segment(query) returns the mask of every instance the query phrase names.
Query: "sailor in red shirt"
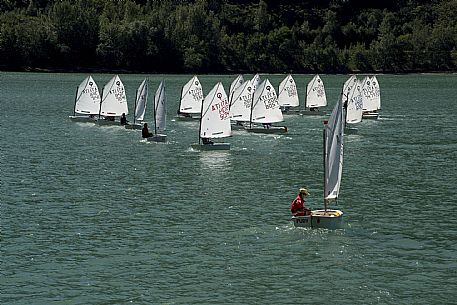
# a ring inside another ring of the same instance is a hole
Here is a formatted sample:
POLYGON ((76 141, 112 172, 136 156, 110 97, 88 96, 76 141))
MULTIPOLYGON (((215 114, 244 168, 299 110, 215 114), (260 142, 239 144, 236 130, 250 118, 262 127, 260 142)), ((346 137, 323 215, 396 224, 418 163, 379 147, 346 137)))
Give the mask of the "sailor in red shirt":
POLYGON ((309 209, 304 208, 305 196, 306 198, 309 194, 308 190, 305 188, 300 188, 298 196, 294 199, 292 203, 290 208, 293 215, 294 216, 304 216, 309 214, 309 209))

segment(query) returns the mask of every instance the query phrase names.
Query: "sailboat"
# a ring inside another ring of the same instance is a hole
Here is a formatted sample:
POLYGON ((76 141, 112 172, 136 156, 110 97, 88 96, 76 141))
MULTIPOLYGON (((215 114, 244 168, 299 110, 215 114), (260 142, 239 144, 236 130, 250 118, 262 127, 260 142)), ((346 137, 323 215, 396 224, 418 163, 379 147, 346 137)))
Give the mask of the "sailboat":
POLYGON ((100 125, 120 125, 120 121, 115 121, 115 117, 119 117, 123 114, 128 115, 128 108, 124 85, 118 75, 115 75, 104 87, 102 93, 102 98, 100 104, 99 116, 96 123, 100 125))
POLYGON ((280 106, 283 113, 299 112, 295 109, 291 109, 291 107, 299 107, 299 101, 297 89, 295 81, 290 73, 280 84, 278 90, 278 101, 280 106))
POLYGON ((143 124, 142 123, 145 114, 148 96, 148 84, 147 79, 144 79, 140 85, 136 92, 134 118, 133 123, 125 125, 126 130, 127 129, 142 129, 143 124))
POLYGON ((74 115, 69 117, 72 121, 83 122, 92 122, 96 119, 94 116, 98 114, 101 100, 97 85, 91 76, 87 76, 79 85, 76 90, 74 110, 74 115))
POLYGON ((221 82, 218 82, 208 94, 205 98, 202 104, 199 133, 199 143, 190 145, 192 148, 198 150, 230 150, 230 143, 217 143, 212 142, 212 139, 228 137, 231 136, 231 128, 229 116, 229 102, 225 91, 221 82))
POLYGON ((233 92, 229 110, 230 115, 230 119, 232 122, 232 129, 244 129, 244 124, 250 121, 251 106, 253 95, 253 87, 251 83, 251 80, 247 80, 233 92))
POLYGON ((325 89, 324 84, 322 80, 319 75, 315 75, 311 81, 307 85, 307 89, 305 103, 305 110, 300 111, 301 114, 308 115, 320 115, 325 114, 318 109, 321 107, 325 107, 327 104, 325 89))
POLYGON ((161 142, 166 142, 167 135, 161 133, 166 129, 166 98, 164 82, 162 81, 159 85, 154 97, 154 132, 153 136, 147 138, 148 141, 161 142))
POLYGON ((344 118, 343 101, 341 97, 335 106, 328 121, 324 123, 323 137, 324 177, 324 209, 318 210, 312 210, 309 215, 301 216, 293 216, 292 219, 295 227, 323 228, 330 229, 337 229, 343 226, 343 214, 342 210, 330 209, 328 207, 330 200, 337 200, 339 193, 342 175, 343 155, 344 118))
POLYGON ((241 74, 237 76, 235 80, 233 80, 230 86, 229 91, 229 103, 231 104, 232 102, 233 94, 235 90, 241 86, 244 82, 243 74, 242 76, 241 74))
POLYGON ((254 92, 251 106, 250 123, 248 127, 247 126, 245 131, 259 133, 283 133, 287 132, 287 126, 272 126, 272 123, 283 122, 283 116, 280 108, 275 90, 267 78, 265 79, 254 92), (263 127, 259 127, 254 123, 263 124, 263 127))
POLYGON ((346 109, 345 114, 346 114, 345 121, 345 134, 358 134, 358 129, 352 126, 362 121, 362 113, 363 103, 361 90, 362 88, 362 82, 357 79, 355 75, 353 75, 344 83, 343 90, 343 106, 346 109))
POLYGON ((257 74, 255 74, 251 80, 251 84, 253 88, 254 93, 255 91, 259 86, 262 81, 260 76, 257 72, 257 74))
POLYGON ((177 113, 177 118, 181 120, 188 120, 197 119, 200 117, 201 107, 203 100, 203 93, 202 86, 197 76, 193 76, 182 88, 181 95, 178 112, 177 113))
POLYGON ((363 88, 362 92, 363 100, 363 118, 368 119, 378 119, 379 115, 379 111, 381 107, 380 90, 379 84, 377 80, 376 76, 370 77, 366 76, 364 80, 363 88))

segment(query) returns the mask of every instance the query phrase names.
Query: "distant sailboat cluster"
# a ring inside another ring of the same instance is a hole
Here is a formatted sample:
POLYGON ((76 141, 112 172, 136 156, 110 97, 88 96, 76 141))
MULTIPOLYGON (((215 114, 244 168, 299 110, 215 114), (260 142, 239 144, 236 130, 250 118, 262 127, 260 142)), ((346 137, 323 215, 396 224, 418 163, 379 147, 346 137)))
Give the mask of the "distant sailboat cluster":
MULTIPOLYGON (((143 80, 136 91, 135 106, 134 114, 132 123, 127 121, 128 107, 125 89, 124 85, 119 76, 115 75, 103 88, 100 95, 97 85, 91 76, 89 76, 81 82, 76 91, 74 113, 70 118, 74 121, 79 122, 92 122, 98 125, 121 125, 128 129, 142 129, 147 127, 143 121, 145 116, 148 97, 148 79, 143 80)), ((161 81, 154 97, 153 118, 154 116, 154 132, 147 140, 163 142, 167 137, 159 132, 165 131, 166 117, 166 103, 165 86, 161 81)))
MULTIPOLYGON (((211 145, 206 149, 229 149, 231 145, 217 145, 211 140, 231 136, 231 130, 243 130, 254 133, 276 134, 287 133, 287 126, 276 124, 284 122, 284 114, 315 115, 325 115, 323 110, 327 105, 327 98, 324 83, 320 76, 316 75, 307 83, 303 101, 304 106, 300 106, 300 100, 296 82, 290 73, 280 83, 277 91, 268 79, 263 79, 258 73, 250 79, 245 79, 243 75, 238 75, 231 83, 227 94, 222 83, 217 83, 205 97, 199 77, 195 75, 182 86, 176 120, 200 120, 199 145, 211 145)), ((154 133, 150 133, 144 121, 149 91, 148 79, 143 79, 136 92, 133 122, 127 122, 128 108, 124 84, 117 74, 105 85, 100 93, 94 79, 89 75, 77 88, 75 99, 74 114, 70 119, 81 122, 93 122, 99 125, 124 125, 126 129, 143 129, 143 137, 150 141, 166 141, 165 129, 166 121, 166 98, 164 81, 160 83, 154 97, 153 117, 154 125, 154 133)), ((376 76, 367 76, 360 80, 353 74, 343 85, 341 95, 345 116, 345 131, 349 134, 357 133, 357 129, 353 126, 364 118, 377 118, 380 110, 380 89, 376 76)), ((201 147, 195 144, 194 148, 201 147)))

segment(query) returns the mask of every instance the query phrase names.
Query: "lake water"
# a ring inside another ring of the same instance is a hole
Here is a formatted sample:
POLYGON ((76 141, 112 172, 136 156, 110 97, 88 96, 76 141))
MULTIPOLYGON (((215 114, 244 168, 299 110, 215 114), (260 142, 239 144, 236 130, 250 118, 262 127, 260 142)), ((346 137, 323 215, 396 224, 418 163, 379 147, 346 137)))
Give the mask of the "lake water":
MULTIPOLYGON (((457 217, 455 212, 457 176, 457 137, 456 118, 457 75, 377 75, 381 88, 382 107, 380 120, 366 120, 357 125, 360 134, 345 136, 345 158, 340 196, 337 207, 346 213, 344 230, 331 231, 294 228, 290 220, 290 205, 300 186, 307 186, 311 194, 306 205, 316 208, 322 208, 322 129, 324 117, 285 115, 286 135, 259 135, 236 131, 226 140, 233 145, 229 152, 196 152, 189 147, 198 141, 198 122, 174 121, 181 87, 192 75, 148 75, 152 93, 164 79, 168 99, 167 144, 142 142, 140 131, 71 122, 76 87, 87 74, 0 73, 1 148, 0 241, 0 304, 451 304, 457 299, 457 217)), ((338 97, 345 75, 320 75, 325 83, 330 112, 338 97)), ((130 113, 133 112, 135 91, 145 75, 120 75, 126 87, 130 113)), ((199 75, 206 94, 219 79, 227 89, 234 76, 199 75)), ((311 75, 294 75, 301 99, 311 75)), ((100 89, 113 75, 93 74, 100 89)), ((268 75, 272 85, 278 86, 284 75, 268 75)), ((151 107, 145 116, 151 119, 151 107)))

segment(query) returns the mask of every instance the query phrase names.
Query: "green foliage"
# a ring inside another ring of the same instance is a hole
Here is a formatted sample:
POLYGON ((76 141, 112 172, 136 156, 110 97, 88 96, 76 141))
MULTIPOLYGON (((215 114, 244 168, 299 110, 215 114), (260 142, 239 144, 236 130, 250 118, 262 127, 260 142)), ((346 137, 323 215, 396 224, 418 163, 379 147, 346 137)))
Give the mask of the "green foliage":
POLYGON ((328 1, 308 0, 304 1, 228 0, 221 1, 211 0, 51 0, 0 0, 0 68, 18 70, 33 68, 62 68, 72 70, 88 68, 109 69, 121 69, 129 71, 206 73, 211 72, 346 72, 355 71, 359 72, 452 71, 457 68, 457 0, 426 1, 422 0, 366 2, 348 0, 328 1))

